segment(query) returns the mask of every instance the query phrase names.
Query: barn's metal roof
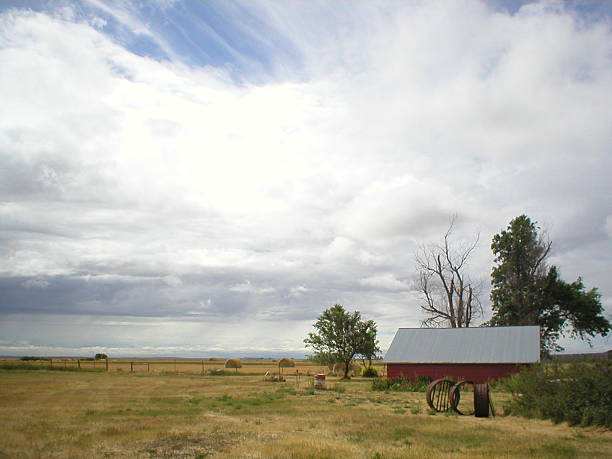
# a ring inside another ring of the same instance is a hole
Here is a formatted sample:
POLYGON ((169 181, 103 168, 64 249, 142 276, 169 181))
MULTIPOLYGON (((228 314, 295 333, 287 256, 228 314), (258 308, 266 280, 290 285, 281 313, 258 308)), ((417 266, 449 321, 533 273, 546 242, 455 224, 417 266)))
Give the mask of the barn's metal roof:
POLYGON ((540 362, 540 335, 539 326, 516 326, 510 327, 439 328, 399 328, 384 358, 385 363, 527 363, 540 362))

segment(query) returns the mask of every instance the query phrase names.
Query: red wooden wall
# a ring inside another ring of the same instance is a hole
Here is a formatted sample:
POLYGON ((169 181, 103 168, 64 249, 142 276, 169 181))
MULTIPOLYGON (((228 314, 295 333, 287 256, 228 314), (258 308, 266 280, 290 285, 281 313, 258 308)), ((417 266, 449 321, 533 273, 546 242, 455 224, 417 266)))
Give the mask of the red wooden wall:
POLYGON ((413 379, 419 376, 429 376, 432 380, 447 377, 451 377, 456 380, 465 380, 480 383, 501 378, 518 372, 527 366, 516 364, 414 364, 390 364, 387 364, 387 377, 392 379, 400 376, 406 378, 413 379))

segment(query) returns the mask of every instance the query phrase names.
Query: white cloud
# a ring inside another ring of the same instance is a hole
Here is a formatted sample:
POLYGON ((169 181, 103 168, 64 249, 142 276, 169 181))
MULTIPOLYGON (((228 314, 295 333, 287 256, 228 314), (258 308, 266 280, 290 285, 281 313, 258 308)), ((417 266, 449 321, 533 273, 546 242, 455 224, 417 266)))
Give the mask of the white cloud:
POLYGON ((299 297, 305 294, 310 290, 304 286, 301 285, 290 288, 289 296, 294 297, 299 297))
POLYGON ((400 290, 407 291, 411 289, 411 286, 407 283, 397 279, 393 274, 389 273, 385 273, 358 280, 359 284, 377 289, 400 290))
POLYGON ((258 287, 254 285, 247 279, 245 282, 235 285, 229 288, 230 291, 244 293, 263 294, 275 292, 276 289, 269 287, 258 287))
POLYGON ((163 278, 163 280, 168 286, 173 287, 178 287, 182 285, 182 281, 181 281, 180 277, 173 275, 168 275, 163 278))

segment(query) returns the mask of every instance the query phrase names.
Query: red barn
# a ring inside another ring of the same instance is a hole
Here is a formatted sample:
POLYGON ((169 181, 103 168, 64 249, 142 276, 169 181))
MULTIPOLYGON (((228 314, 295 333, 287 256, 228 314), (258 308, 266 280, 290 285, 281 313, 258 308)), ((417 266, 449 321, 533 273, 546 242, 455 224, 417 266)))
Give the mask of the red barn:
POLYGON ((427 376, 435 380, 446 376, 474 382, 484 382, 504 377, 517 372, 526 366, 540 361, 540 326, 516 326, 510 327, 440 328, 399 328, 384 358, 387 368, 387 378, 403 377, 413 379, 419 376, 427 376))

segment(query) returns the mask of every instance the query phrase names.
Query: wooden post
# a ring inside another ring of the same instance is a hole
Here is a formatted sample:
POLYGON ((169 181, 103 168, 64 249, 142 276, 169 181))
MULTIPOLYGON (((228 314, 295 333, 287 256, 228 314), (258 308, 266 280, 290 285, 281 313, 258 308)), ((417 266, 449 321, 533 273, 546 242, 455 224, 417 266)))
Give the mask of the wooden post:
POLYGON ((133 362, 130 362, 130 371, 132 374, 133 370, 133 362))
POLYGON ((174 371, 177 372, 176 359, 174 361, 174 371))
POLYGON ((201 361, 202 367, 202 373, 204 373, 204 360, 201 361))
POLYGON ((80 360, 81 359, 77 359, 77 365, 78 369, 81 369, 80 360))
POLYGON ((108 358, 106 358, 105 361, 105 369, 107 373, 109 370, 109 365, 108 358))
POLYGON ((50 362, 50 366, 53 367, 53 360, 51 357, 50 362))
POLYGON ((150 365, 148 361, 147 363, 147 371, 149 374, 150 370, 150 365))

